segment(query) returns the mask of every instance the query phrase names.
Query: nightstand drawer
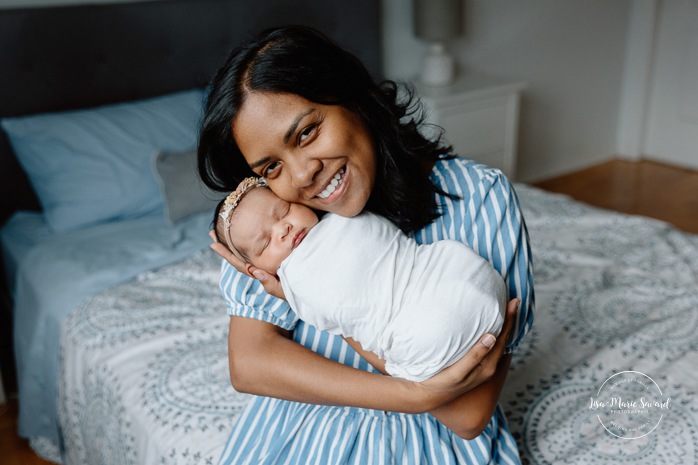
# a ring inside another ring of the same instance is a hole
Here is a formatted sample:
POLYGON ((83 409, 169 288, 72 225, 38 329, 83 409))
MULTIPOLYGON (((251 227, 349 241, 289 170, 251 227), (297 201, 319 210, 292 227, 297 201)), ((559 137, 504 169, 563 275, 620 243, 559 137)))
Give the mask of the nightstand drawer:
MULTIPOLYGON (((469 74, 462 77, 451 86, 439 88, 418 87, 419 94, 427 112, 427 121, 442 127, 445 131, 445 139, 452 145, 456 155, 475 160, 492 167, 501 169, 505 175, 513 179, 516 169, 516 145, 520 94, 525 85, 521 83, 503 83, 475 74, 469 74)), ((430 135, 431 130, 427 126, 425 134, 430 135)))
MULTIPOLYGON (((457 155, 478 160, 486 163, 484 158, 491 159, 496 153, 503 154, 506 149, 506 99, 497 99, 486 102, 476 102, 469 104, 469 109, 466 114, 459 108, 444 108, 439 116, 439 123, 446 131, 445 137, 454 147, 454 151, 457 155)), ((500 156, 500 160, 495 160, 498 168, 502 168, 503 162, 500 156)))

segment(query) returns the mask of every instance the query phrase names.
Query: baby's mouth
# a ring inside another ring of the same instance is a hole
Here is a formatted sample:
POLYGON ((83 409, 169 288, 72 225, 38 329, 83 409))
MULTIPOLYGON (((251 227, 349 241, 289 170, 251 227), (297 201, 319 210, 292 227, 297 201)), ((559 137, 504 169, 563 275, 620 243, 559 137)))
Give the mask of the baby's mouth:
POLYGON ((317 197, 324 199, 328 197, 343 183, 344 179, 344 175, 346 171, 346 166, 344 166, 336 173, 325 188, 321 192, 317 194, 317 197))
POLYGON ((292 247, 295 249, 302 241, 305 238, 306 234, 306 229, 304 228, 296 234, 293 239, 292 243, 292 247))

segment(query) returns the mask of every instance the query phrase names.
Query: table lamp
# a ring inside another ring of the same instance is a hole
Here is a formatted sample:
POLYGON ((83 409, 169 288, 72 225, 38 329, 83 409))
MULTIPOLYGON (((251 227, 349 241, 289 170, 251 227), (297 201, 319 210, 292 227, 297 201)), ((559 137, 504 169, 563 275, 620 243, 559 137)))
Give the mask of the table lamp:
POLYGON ((461 34, 461 26, 463 19, 463 0, 413 0, 414 14, 414 32, 416 36, 429 42, 429 46, 424 58, 420 75, 421 83, 428 86, 444 86, 453 82, 456 74, 456 65, 454 57, 449 53, 445 45, 445 41, 456 37, 461 34))

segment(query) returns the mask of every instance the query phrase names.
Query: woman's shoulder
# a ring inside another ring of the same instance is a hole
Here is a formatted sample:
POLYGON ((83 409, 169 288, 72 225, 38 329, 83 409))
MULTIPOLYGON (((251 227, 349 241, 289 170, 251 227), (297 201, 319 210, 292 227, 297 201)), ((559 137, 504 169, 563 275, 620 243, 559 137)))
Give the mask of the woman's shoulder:
POLYGON ((461 197, 465 194, 489 189, 493 185, 498 183, 509 184, 504 174, 499 169, 490 167, 474 160, 461 157, 454 156, 440 158, 435 164, 430 175, 431 180, 438 188, 447 193, 457 195, 461 197))

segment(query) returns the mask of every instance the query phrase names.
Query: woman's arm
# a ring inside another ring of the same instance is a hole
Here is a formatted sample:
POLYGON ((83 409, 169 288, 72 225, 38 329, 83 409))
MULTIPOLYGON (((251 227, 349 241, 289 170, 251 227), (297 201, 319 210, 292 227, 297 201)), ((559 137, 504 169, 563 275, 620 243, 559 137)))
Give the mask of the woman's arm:
MULTIPOLYGON (((510 298, 521 299, 517 311, 513 311, 510 304, 507 308, 507 322, 509 335, 505 338, 500 335, 498 343, 506 344, 502 353, 512 353, 533 324, 534 295, 532 273, 532 259, 527 230, 517 196, 510 182, 501 172, 458 159, 451 162, 450 170, 457 186, 452 186, 454 193, 463 190, 463 199, 470 200, 452 204, 455 211, 461 208, 460 215, 453 216, 467 222, 451 225, 457 236, 452 238, 466 243, 491 262, 504 278, 510 298)), ((495 375, 486 382, 452 402, 430 412, 438 420, 461 437, 469 439, 480 434, 489 422, 495 409, 508 372, 511 356, 504 356, 497 365, 495 375)))
MULTIPOLYGON (((461 438, 469 440, 480 435, 489 422, 493 414, 507 376, 512 355, 506 355, 500 359, 491 378, 448 403, 429 411, 431 415, 461 438)), ((498 354, 503 353, 512 330, 514 321, 519 303, 519 299, 515 299, 508 303, 506 318, 499 338, 488 356, 498 358, 498 354)), ((372 365, 383 374, 387 375, 384 361, 371 352, 366 352, 358 342, 350 338, 344 339, 372 365)))
POLYGON ((512 356, 510 353, 502 357, 492 378, 462 395, 453 401, 429 412, 433 416, 441 423, 463 439, 470 440, 475 438, 481 434, 493 416, 496 407, 507 376, 512 356))
MULTIPOLYGON (((451 239, 459 240, 469 245, 483 257, 489 260, 504 278, 510 298, 521 299, 517 311, 508 306, 505 324, 509 333, 506 337, 500 336, 498 343, 504 344, 503 352, 511 354, 531 327, 533 320, 534 299, 532 258, 527 231, 517 196, 509 180, 500 171, 488 169, 461 159, 450 161, 449 171, 452 176, 447 178, 455 183, 448 191, 462 193, 463 201, 452 204, 452 209, 461 211, 453 217, 457 224, 450 225, 456 234, 451 239), (465 224, 457 223, 457 217, 465 224)), ((506 356, 498 361, 495 374, 491 379, 452 402, 430 412, 443 424, 465 439, 479 435, 491 419, 508 372, 511 356, 506 356)))
POLYGON ((229 336, 229 359, 232 384, 238 391, 308 403, 331 405, 342 405, 409 413, 425 413, 455 399, 463 393, 482 383, 485 378, 483 360, 491 349, 480 342, 460 361, 424 383, 418 383, 368 372, 335 362, 315 353, 290 339, 288 332, 268 323, 246 317, 231 317, 229 336))
MULTIPOLYGON (((460 395, 490 378, 502 353, 487 356, 495 342, 493 336, 486 346, 483 339, 458 362, 438 375, 422 383, 415 383, 359 370, 328 359, 304 347, 290 339, 290 333, 278 326, 253 318, 231 316, 229 338, 229 359, 232 384, 238 391, 296 401, 319 404, 352 406, 409 413, 423 413, 453 400, 460 395)), ((269 295, 277 295, 281 284, 275 276, 265 274, 262 270, 251 270, 269 295)), ((217 242, 212 234, 214 241, 210 247, 241 273, 248 271, 242 263, 223 245, 217 242)))
MULTIPOLYGON (((489 379, 475 388, 465 393, 453 401, 430 411, 434 417, 460 437, 469 440, 479 436, 488 424, 493 415, 506 379, 511 361, 512 355, 508 354, 500 358, 493 376, 489 379)), ((514 325, 521 299, 512 299, 507 306, 504 325, 497 342, 492 350, 492 354, 503 353, 511 338, 514 325)))

